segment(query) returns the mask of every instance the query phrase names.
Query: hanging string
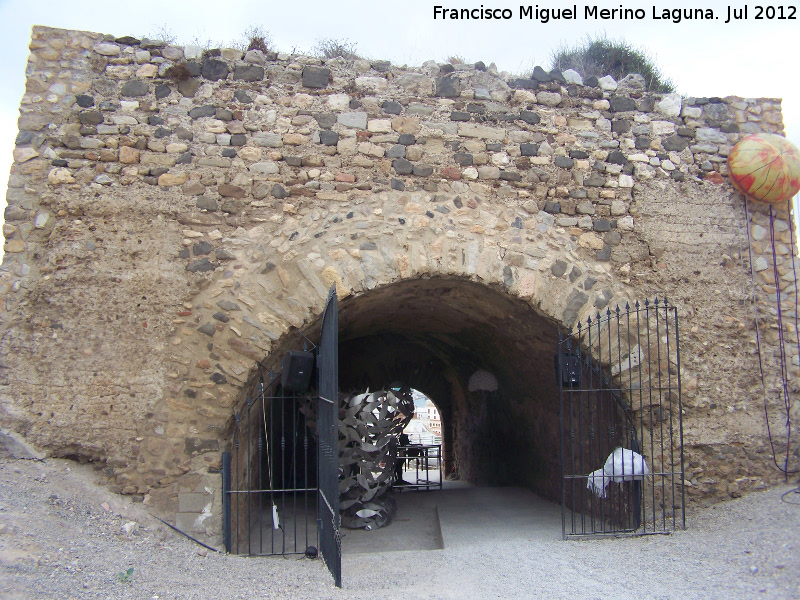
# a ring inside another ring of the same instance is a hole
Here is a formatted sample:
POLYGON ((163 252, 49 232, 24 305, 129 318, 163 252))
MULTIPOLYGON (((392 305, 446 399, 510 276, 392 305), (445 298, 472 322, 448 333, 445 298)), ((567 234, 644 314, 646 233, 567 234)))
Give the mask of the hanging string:
POLYGON ((774 464, 778 469, 786 475, 790 473, 778 463, 774 440, 771 429, 769 417, 768 396, 764 373, 762 351, 761 347, 759 317, 755 276, 752 252, 752 241, 750 231, 750 215, 747 197, 744 197, 745 218, 745 229, 747 234, 748 246, 748 253, 752 290, 752 302, 754 314, 756 341, 760 378, 762 383, 763 397, 763 403, 766 426, 774 464))
POLYGON ((786 359, 786 352, 784 334, 783 316, 780 280, 778 266, 778 259, 775 238, 774 224, 775 216, 771 203, 769 208, 770 228, 770 236, 773 259, 773 271, 776 294, 779 346, 779 351, 782 389, 786 418, 787 437, 786 442, 786 455, 784 465, 784 472, 788 474, 788 464, 790 456, 791 440, 791 421, 790 414, 791 402, 788 387, 788 380, 789 374, 786 359))
POLYGON ((791 418, 790 414, 791 402, 788 388, 789 384, 789 375, 786 361, 786 357, 781 290, 774 226, 775 216, 772 205, 770 203, 769 212, 770 237, 773 260, 773 270, 776 295, 779 354, 779 362, 781 377, 781 385, 786 415, 786 451, 783 472, 787 474, 800 472, 800 470, 789 471, 789 463, 791 447, 791 418))
POLYGON ((795 291, 795 312, 794 310, 795 326, 796 342, 798 350, 798 355, 800 358, 800 321, 798 317, 800 310, 797 274, 796 263, 798 262, 794 252, 798 251, 797 241, 794 234, 795 224, 792 214, 791 207, 792 199, 787 200, 787 212, 789 219, 790 243, 791 241, 790 252, 792 267, 793 279, 795 291))

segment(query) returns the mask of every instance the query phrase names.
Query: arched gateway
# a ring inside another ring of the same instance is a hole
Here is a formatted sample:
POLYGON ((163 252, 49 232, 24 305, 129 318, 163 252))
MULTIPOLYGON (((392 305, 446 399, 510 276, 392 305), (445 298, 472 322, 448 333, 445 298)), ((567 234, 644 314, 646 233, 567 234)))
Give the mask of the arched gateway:
MULTIPOLYGON (((754 131, 782 132, 779 100, 650 95, 633 76, 611 91, 578 80, 539 82, 466 66, 452 69, 429 63, 416 70, 386 64, 226 50, 209 52, 144 40, 36 27, 33 36, 4 225, 1 422, 53 453, 101 463, 110 485, 147 503, 182 530, 220 544, 222 527, 221 467, 233 420, 259 376, 315 335, 331 285, 340 300, 340 376, 342 389, 376 388, 399 379, 433 397, 442 410, 446 469, 475 482, 524 485, 549 498, 560 498, 559 387, 553 367, 560 333, 616 307, 667 295, 681 315, 681 365, 668 354, 662 370, 681 374, 688 471, 679 484, 690 500, 713 501, 778 481, 763 415, 765 401, 775 433, 785 421, 771 372, 760 385, 754 327, 759 326, 762 357, 785 356, 796 378, 798 351, 775 332, 774 304, 795 302, 791 215, 778 211, 774 249, 765 238, 769 216, 757 206, 745 216, 743 199, 725 180, 725 156, 742 135, 754 131), (499 391, 481 395, 468 391, 469 379, 479 369, 494 374, 499 391), (762 276, 775 263, 779 279, 762 276), (751 272, 746 228, 753 238, 751 272)), ((615 361, 586 346, 602 380, 645 356, 622 335, 615 361)), ((798 461, 793 441, 786 460, 798 461)))

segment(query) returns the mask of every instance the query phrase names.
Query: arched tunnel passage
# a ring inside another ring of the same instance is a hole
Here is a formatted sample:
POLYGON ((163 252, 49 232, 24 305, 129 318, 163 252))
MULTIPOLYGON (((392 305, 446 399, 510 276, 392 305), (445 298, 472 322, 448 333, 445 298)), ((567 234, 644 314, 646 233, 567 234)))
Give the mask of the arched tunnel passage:
POLYGON ((481 485, 517 485, 527 487, 541 496, 555 500, 560 498, 559 415, 558 389, 552 360, 557 350, 558 328, 554 321, 504 291, 467 280, 434 278, 402 281, 341 300, 339 312, 339 379, 341 391, 385 388, 398 381, 424 393, 435 402, 441 413, 446 475, 481 485), (481 369, 491 372, 499 382, 497 391, 468 391, 470 375, 481 369))

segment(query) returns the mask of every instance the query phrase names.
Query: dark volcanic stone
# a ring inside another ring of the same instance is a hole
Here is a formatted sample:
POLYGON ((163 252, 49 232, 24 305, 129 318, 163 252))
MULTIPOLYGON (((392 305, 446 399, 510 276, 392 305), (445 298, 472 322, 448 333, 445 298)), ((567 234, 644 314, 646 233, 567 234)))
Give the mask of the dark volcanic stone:
POLYGON ((381 106, 384 112, 388 114, 393 114, 397 115, 401 114, 402 110, 402 106, 400 103, 392 101, 384 101, 381 106))
POLYGON ((622 152, 617 150, 610 152, 606 160, 607 163, 623 165, 628 161, 622 152))
POLYGON ((488 69, 483 61, 479 61, 474 64, 474 69, 480 71, 485 71, 488 69))
POLYGON ((390 70, 391 66, 391 62, 386 60, 379 60, 371 63, 371 68, 378 72, 385 72, 390 70))
POLYGON ((194 119, 205 117, 211 117, 215 116, 216 112, 216 107, 209 105, 205 105, 198 107, 194 108, 189 111, 189 116, 194 119))
POLYGON ((601 219, 596 219, 593 223, 593 227, 594 231, 602 232, 606 232, 611 230, 611 221, 607 219, 599 218, 601 219))
POLYGON ((234 94, 234 99, 241 103, 246 104, 252 103, 253 99, 243 90, 237 90, 234 94))
POLYGON ((163 118, 156 115, 152 115, 148 117, 148 124, 155 126, 162 125, 164 124, 164 120, 163 118))
POLYGON ((560 277, 564 275, 568 266, 567 262, 562 260, 557 260, 551 267, 551 273, 556 277, 560 277))
POLYGON ((552 214, 557 214, 561 213, 561 208, 560 203, 551 201, 546 201, 543 211, 552 214))
POLYGON ((662 145, 665 150, 670 151, 676 152, 680 152, 688 147, 689 143, 688 139, 686 138, 675 135, 666 138, 662 141, 662 145))
POLYGON ((284 199, 289 195, 285 188, 280 184, 276 184, 271 188, 270 194, 274 197, 278 199, 284 199))
POLYGON ((413 164, 409 161, 403 158, 399 158, 392 161, 392 166, 398 174, 403 175, 408 175, 412 174, 414 168, 413 164))
POLYGON ((509 87, 516 89, 538 89, 538 83, 530 79, 520 78, 509 81, 509 87))
POLYGON ((147 83, 139 80, 130 80, 123 85, 121 89, 121 95, 129 97, 139 97, 147 95, 149 91, 149 87, 147 83))
POLYGON ((650 147, 651 139, 647 136, 637 136, 635 140, 635 149, 646 149, 650 147))
POLYGON ((332 113, 315 113, 314 117, 320 127, 324 129, 331 129, 337 122, 337 116, 332 113))
POLYGON ((555 166, 563 168, 572 168, 574 165, 574 161, 573 159, 561 156, 555 156, 554 161, 555 166))
POLYGON ((521 110, 519 118, 529 124, 538 124, 541 120, 540 116, 536 113, 531 111, 521 110))
POLYGON ((436 91, 435 95, 438 97, 455 98, 459 97, 461 92, 461 86, 460 81, 458 78, 446 76, 439 79, 436 83, 436 91))
POLYGON ((328 130, 323 129, 319 131, 319 137, 321 145, 330 146, 336 146, 339 140, 339 134, 335 132, 328 130))
POLYGON ((329 84, 330 74, 330 69, 314 66, 306 66, 302 72, 302 85, 305 87, 319 89, 325 88, 329 84))
MULTIPOLYGON (((412 172, 416 176, 425 177, 429 177, 433 172, 433 167, 429 165, 415 165, 412 172)), ((402 160, 401 158, 397 160, 402 160)))
POLYGON ((173 133, 172 130, 162 127, 158 127, 153 134, 155 138, 162 138, 170 136, 173 133))
POLYGON ((98 111, 84 111, 79 114, 79 119, 82 124, 87 125, 97 125, 103 123, 104 117, 102 113, 98 111))
POLYGON ((647 97, 636 100, 636 109, 641 112, 653 112, 655 105, 655 100, 651 97, 647 97))
POLYGON ((248 82, 261 81, 264 77, 264 68, 258 65, 240 64, 234 68, 234 79, 248 82))
POLYGON ((210 263, 209 259, 205 257, 201 259, 192 263, 186 267, 186 270, 190 272, 206 272, 214 270, 214 265, 210 263))
POLYGON ((391 189, 399 191, 403 191, 404 189, 404 183, 400 180, 395 178, 391 178, 390 185, 391 189))
POLYGON ((522 178, 520 174, 516 172, 512 171, 502 171, 498 179, 507 181, 518 182, 522 180, 522 178))
POLYGON ((469 153, 454 153, 454 159, 457 164, 461 166, 469 166, 473 164, 473 155, 469 153))
POLYGON ((455 68, 452 64, 446 63, 440 66, 440 73, 444 74, 448 74, 454 72, 455 68))
POLYGON ((450 121, 458 121, 463 122, 470 121, 471 117, 470 112, 454 111, 450 115, 450 121))
POLYGON ((522 143, 524 144, 520 144, 520 152, 522 156, 537 156, 538 152, 539 146, 538 144, 522 143))
POLYGON ((623 119, 619 120, 612 120, 612 132, 617 133, 626 133, 630 131, 631 125, 630 121, 623 119))
POLYGON ((634 99, 622 96, 613 96, 609 101, 611 108, 612 112, 619 112, 632 111, 636 110, 636 105, 634 99))
POLYGON ((207 242, 203 241, 193 245, 192 251, 195 256, 209 255, 213 250, 213 246, 207 242))
POLYGON ((229 72, 229 68, 225 61, 209 58, 203 61, 201 69, 201 75, 206 79, 211 81, 224 80, 227 76, 229 72))
POLYGON ((531 78, 536 81, 540 82, 545 83, 552 81, 552 77, 540 66, 535 66, 531 78))
POLYGON ((221 153, 221 157, 231 158, 235 157, 237 154, 235 149, 233 148, 224 148, 221 153))
POLYGON ((389 148, 386 152, 386 158, 404 158, 406 154, 406 147, 400 144, 396 144, 389 148))
POLYGON ((416 144, 416 137, 412 134, 401 134, 398 139, 398 143, 407 146, 416 144))
POLYGON ((246 134, 232 134, 230 142, 231 146, 241 146, 245 145, 247 139, 246 134))
POLYGON ((81 95, 76 95, 76 102, 80 107, 84 108, 88 108, 95 105, 94 98, 89 95, 81 95))
POLYGON ((155 91, 155 95, 156 99, 161 99, 167 97, 171 93, 171 89, 168 85, 164 84, 156 85, 155 91))
POLYGON ((606 182, 606 178, 600 175, 593 174, 586 178, 585 177, 583 184, 587 187, 602 187, 606 182))
POLYGON ((556 81, 562 84, 566 84, 567 83, 561 71, 557 69, 553 69, 548 73, 553 81, 556 81))
POLYGON ((215 111, 215 118, 220 120, 227 121, 233 121, 233 114, 230 110, 222 108, 217 108, 215 111))
POLYGON ((587 152, 580 150, 573 150, 569 152, 569 157, 571 158, 580 160, 581 159, 585 159, 589 158, 589 154, 587 152))
POLYGON ((590 76, 584 79, 584 86, 589 87, 595 87, 593 88, 599 87, 599 81, 597 77, 595 76, 590 76))

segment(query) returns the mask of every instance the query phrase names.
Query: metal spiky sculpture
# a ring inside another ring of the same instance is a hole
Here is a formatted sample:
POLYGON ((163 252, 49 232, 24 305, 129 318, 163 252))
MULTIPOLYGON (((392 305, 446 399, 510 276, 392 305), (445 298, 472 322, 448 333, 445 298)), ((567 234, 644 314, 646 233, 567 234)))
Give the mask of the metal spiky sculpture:
POLYGON ((389 524, 396 510, 396 503, 390 493, 395 471, 399 435, 410 421, 414 413, 414 403, 410 390, 403 388, 399 390, 388 390, 340 397, 339 445, 340 463, 340 509, 343 526, 351 528, 375 529, 389 524))

